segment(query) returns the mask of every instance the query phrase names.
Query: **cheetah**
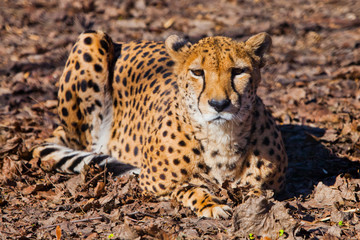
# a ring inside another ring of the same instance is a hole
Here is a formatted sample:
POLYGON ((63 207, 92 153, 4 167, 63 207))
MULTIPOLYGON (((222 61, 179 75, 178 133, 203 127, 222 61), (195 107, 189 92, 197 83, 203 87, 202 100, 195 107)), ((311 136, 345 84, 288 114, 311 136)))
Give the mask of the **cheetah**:
POLYGON ((176 35, 169 36, 164 42, 144 41, 136 41, 125 43, 115 43, 105 32, 89 30, 81 34, 72 49, 60 80, 58 96, 58 108, 61 124, 45 142, 34 149, 33 156, 38 158, 43 162, 51 162, 58 171, 69 173, 79 173, 85 164, 93 163, 106 168, 116 176, 132 173, 138 174, 142 190, 156 195, 175 199, 184 206, 189 207, 200 217, 227 218, 231 216, 232 209, 209 191, 209 183, 215 184, 221 187, 225 182, 232 188, 247 186, 254 189, 273 189, 276 193, 284 188, 287 159, 281 134, 273 119, 256 92, 261 79, 260 70, 265 65, 264 56, 271 44, 271 37, 265 33, 259 33, 242 42, 219 36, 204 38, 193 44, 176 35))

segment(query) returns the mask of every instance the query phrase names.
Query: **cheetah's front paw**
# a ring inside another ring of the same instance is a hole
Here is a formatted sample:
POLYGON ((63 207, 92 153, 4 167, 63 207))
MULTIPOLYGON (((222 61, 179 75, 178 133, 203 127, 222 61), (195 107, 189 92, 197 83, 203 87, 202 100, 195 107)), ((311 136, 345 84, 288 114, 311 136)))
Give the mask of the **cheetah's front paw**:
POLYGON ((205 217, 217 219, 227 219, 232 216, 232 210, 228 205, 212 203, 209 203, 197 211, 197 215, 200 217, 205 217))

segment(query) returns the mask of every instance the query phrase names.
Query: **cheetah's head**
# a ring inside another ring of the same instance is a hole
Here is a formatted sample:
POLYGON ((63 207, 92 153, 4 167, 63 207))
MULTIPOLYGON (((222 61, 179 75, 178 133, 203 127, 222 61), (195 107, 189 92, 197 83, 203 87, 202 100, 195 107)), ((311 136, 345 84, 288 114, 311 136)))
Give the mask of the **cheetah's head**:
POLYGON ((176 64, 174 70, 177 75, 180 92, 184 100, 190 115, 201 124, 206 123, 222 124, 229 121, 241 122, 246 120, 252 109, 256 99, 256 90, 261 78, 260 73, 260 69, 264 64, 263 55, 269 48, 271 44, 271 39, 269 35, 265 33, 261 33, 251 37, 245 42, 238 42, 226 37, 209 37, 201 40, 193 45, 181 38, 175 35, 168 37, 165 43, 167 51, 176 64))

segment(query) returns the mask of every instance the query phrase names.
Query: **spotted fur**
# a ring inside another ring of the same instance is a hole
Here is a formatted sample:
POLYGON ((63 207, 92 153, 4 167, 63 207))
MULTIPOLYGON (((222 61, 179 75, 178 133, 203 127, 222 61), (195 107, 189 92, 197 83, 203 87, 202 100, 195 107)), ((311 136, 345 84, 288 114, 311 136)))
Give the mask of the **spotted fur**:
POLYGON ((59 113, 62 124, 46 142, 34 150, 34 157, 40 157, 42 162, 53 161, 56 170, 67 172, 79 172, 84 165, 92 162, 109 168, 116 176, 131 172, 138 173, 142 189, 160 196, 169 196, 194 210, 200 216, 219 218, 230 217, 231 209, 213 195, 206 186, 206 182, 211 182, 222 186, 225 182, 230 183, 231 187, 248 186, 261 189, 273 189, 277 192, 283 189, 287 164, 287 158, 280 133, 273 119, 256 93, 261 78, 259 69, 264 65, 263 55, 271 45, 271 39, 265 32, 254 36, 245 42, 238 42, 225 37, 211 37, 203 39, 193 45, 177 36, 171 36, 164 42, 141 41, 125 43, 113 43, 110 37, 99 31, 87 31, 81 35, 71 51, 60 80, 59 99, 59 113))

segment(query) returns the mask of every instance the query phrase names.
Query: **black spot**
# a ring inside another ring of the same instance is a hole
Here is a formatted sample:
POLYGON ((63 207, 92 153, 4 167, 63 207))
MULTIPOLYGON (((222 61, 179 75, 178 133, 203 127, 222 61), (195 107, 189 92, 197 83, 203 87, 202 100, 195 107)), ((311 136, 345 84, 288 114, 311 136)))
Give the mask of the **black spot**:
POLYGON ((151 89, 155 84, 157 81, 156 79, 152 81, 149 86, 150 86, 151 89))
POLYGON ((274 155, 274 150, 271 148, 269 151, 269 155, 272 156, 274 155))
POLYGON ((137 156, 138 154, 138 149, 137 145, 134 149, 134 156, 137 156))
POLYGON ((168 148, 169 153, 172 153, 173 152, 173 148, 171 147, 168 148))
POLYGON ((277 131, 276 132, 275 130, 273 135, 275 139, 279 137, 279 135, 277 131))
POLYGON ((62 109, 62 115, 66 117, 69 115, 67 110, 64 106, 62 109))
POLYGON ((100 43, 102 48, 107 52, 108 52, 109 48, 108 44, 105 40, 101 40, 100 43))
POLYGON ((89 127, 89 125, 87 124, 82 124, 81 126, 81 130, 82 132, 86 131, 89 127))
POLYGON ((126 152, 129 152, 130 150, 129 144, 126 144, 125 149, 126 152))
POLYGON ((236 164, 234 163, 230 163, 232 164, 227 164, 226 167, 230 170, 234 170, 236 168, 236 164))
POLYGON ((66 101, 70 101, 72 97, 72 95, 70 91, 71 90, 67 90, 65 96, 66 97, 66 101))
POLYGON ((163 78, 166 78, 170 76, 171 75, 173 74, 169 72, 164 74, 163 73, 163 78))
POLYGON ((167 179, 165 178, 167 177, 163 174, 160 174, 159 178, 163 180, 167 179))
POLYGON ((261 179, 261 177, 259 175, 254 178, 258 181, 262 180, 261 179))
POLYGON ((179 165, 180 161, 178 159, 174 159, 173 162, 175 165, 179 165))
POLYGON ((85 92, 87 89, 87 84, 86 80, 82 80, 80 86, 82 91, 85 92))
POLYGON ((127 84, 127 79, 125 78, 123 78, 123 84, 126 88, 127 84))
POLYGON ((220 153, 217 151, 213 151, 211 154, 212 157, 214 157, 218 155, 220 153))
POLYGON ((90 45, 92 42, 92 38, 91 37, 87 37, 84 39, 84 43, 87 45, 90 45))
POLYGON ((97 83, 93 83, 93 88, 95 92, 100 92, 100 89, 97 83))
POLYGON ((75 68, 77 71, 80 67, 80 65, 78 61, 76 61, 75 68))
POLYGON ((75 45, 72 51, 74 54, 77 49, 77 45, 75 45))
POLYGON ((200 155, 201 154, 199 150, 200 149, 194 148, 192 150, 196 155, 200 155))
POLYGON ((165 64, 169 67, 170 67, 174 65, 174 62, 173 61, 169 61, 165 64))
POLYGON ((144 61, 142 61, 137 65, 137 69, 138 69, 143 65, 144 61))
POLYGON ((160 71, 163 70, 163 66, 161 66, 156 69, 156 73, 162 72, 160 71))
POLYGON ((268 137, 264 137, 262 144, 267 146, 271 143, 270 142, 268 137))
POLYGON ((79 120, 81 120, 82 116, 81 112, 80 111, 79 109, 76 114, 77 114, 78 121, 79 120))
POLYGON ((69 82, 71 74, 71 70, 69 70, 66 75, 65 78, 65 82, 69 82))
POLYGON ((152 166, 152 170, 153 172, 157 172, 157 170, 156 166, 152 166))
POLYGON ((260 133, 263 134, 265 129, 264 125, 261 125, 260 129, 260 133))
POLYGON ((102 72, 102 68, 103 69, 101 65, 97 64, 95 64, 94 67, 95 71, 98 72, 102 72))
POLYGON ((186 173, 188 173, 186 169, 182 169, 180 170, 181 174, 186 175, 188 174, 186 173))
POLYGON ((254 155, 257 156, 261 155, 260 154, 259 150, 255 149, 254 151, 254 155))
POLYGON ((86 53, 84 53, 83 57, 84 61, 89 62, 93 61, 92 60, 92 58, 90 54, 86 53))
POLYGON ((265 163, 261 160, 259 160, 257 163, 257 168, 259 168, 260 170, 261 166, 263 166, 264 164, 265 163))
POLYGON ((159 187, 162 189, 166 189, 164 185, 160 183, 159 182, 159 187))
POLYGON ((186 146, 186 144, 182 139, 178 144, 181 146, 184 146, 182 147, 186 146))
POLYGON ((190 158, 188 156, 184 155, 183 158, 186 163, 190 163, 190 158))

